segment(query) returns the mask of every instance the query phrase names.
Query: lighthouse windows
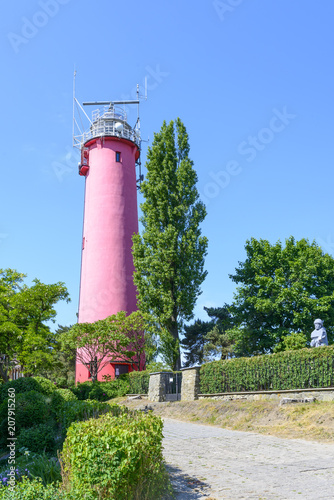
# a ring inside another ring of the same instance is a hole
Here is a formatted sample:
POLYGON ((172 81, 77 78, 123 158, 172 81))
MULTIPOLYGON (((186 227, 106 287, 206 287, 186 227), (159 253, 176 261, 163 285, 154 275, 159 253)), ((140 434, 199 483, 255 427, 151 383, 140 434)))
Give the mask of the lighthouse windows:
POLYGON ((121 162, 121 152, 116 152, 116 162, 121 162))

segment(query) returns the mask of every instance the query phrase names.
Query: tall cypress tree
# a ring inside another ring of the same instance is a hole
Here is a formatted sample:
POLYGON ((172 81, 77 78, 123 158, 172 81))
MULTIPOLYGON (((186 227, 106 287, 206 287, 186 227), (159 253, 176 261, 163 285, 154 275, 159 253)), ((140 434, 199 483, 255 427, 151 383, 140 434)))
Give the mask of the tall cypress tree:
POLYGON ((189 141, 185 126, 178 117, 177 122, 164 123, 159 133, 155 134, 152 146, 148 151, 146 167, 147 175, 141 187, 145 200, 141 206, 143 231, 142 235, 133 235, 133 254, 136 271, 133 278, 138 290, 139 307, 144 311, 152 313, 160 329, 161 350, 174 369, 181 369, 180 352, 180 333, 184 322, 193 318, 193 311, 197 298, 201 292, 200 287, 207 273, 204 269, 204 259, 207 252, 207 238, 201 236, 200 225, 206 214, 205 206, 200 200, 196 187, 197 175, 189 158, 189 141))

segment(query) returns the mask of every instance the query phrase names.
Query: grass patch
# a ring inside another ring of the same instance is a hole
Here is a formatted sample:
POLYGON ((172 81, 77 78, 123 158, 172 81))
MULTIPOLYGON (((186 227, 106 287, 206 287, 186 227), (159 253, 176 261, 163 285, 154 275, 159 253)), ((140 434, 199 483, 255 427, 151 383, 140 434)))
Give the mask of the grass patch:
MULTIPOLYGON (((303 404, 295 404, 279 406, 278 401, 223 401, 206 399, 191 402, 155 403, 148 402, 153 409, 154 413, 163 417, 217 426, 233 430, 248 431, 288 438, 296 438, 324 442, 334 441, 334 402, 318 402, 303 404)), ((128 407, 134 408, 147 403, 142 400, 122 401, 128 407)))

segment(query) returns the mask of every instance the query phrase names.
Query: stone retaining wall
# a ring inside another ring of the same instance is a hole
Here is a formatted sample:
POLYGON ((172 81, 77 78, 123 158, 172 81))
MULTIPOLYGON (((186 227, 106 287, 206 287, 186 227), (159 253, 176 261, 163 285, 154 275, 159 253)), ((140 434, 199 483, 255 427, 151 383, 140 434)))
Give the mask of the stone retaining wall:
MULTIPOLYGON (((250 401, 265 400, 273 400, 280 401, 284 397, 301 400, 307 398, 313 398, 318 401, 334 401, 334 387, 327 388, 307 389, 299 389, 275 391, 254 391, 229 393, 199 394, 199 367, 183 368, 182 371, 181 401, 193 401, 199 399, 212 399, 229 401, 234 400, 246 400, 250 401)), ((166 401, 166 389, 163 374, 164 376, 165 372, 159 372, 155 373, 151 373, 149 385, 148 398, 151 401, 161 402, 166 401)))
POLYGON ((260 400, 274 400, 279 401, 284 397, 295 399, 300 399, 313 398, 318 401, 334 401, 334 388, 321 388, 319 389, 310 389, 273 391, 228 393, 212 394, 198 394, 198 399, 213 399, 226 401, 237 400, 257 401, 260 400))

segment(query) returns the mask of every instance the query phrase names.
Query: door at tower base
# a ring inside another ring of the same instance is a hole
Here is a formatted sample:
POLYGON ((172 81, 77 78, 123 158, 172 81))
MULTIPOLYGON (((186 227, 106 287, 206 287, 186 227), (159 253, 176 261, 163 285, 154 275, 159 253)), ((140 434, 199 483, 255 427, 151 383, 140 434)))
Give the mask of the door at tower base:
MULTIPOLYGON (((99 372, 97 376, 97 381, 104 381, 107 379, 103 378, 105 376, 109 379, 113 380, 117 378, 122 374, 127 373, 134 371, 130 363, 124 363, 117 361, 111 362, 104 366, 99 372)), ((76 366, 76 382, 82 383, 91 380, 91 373, 85 365, 78 363, 76 366)))

